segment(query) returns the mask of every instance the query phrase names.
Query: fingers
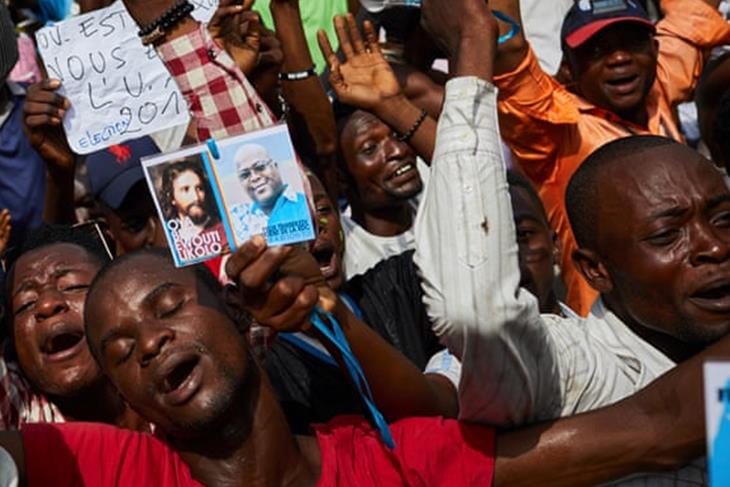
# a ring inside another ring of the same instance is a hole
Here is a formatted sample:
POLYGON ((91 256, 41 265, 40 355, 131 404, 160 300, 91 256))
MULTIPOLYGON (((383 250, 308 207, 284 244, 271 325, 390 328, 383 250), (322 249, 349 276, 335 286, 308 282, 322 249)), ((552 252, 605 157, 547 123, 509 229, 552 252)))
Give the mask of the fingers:
POLYGON ((364 23, 364 29, 366 37, 367 43, 367 48, 373 53, 381 54, 379 39, 374 26, 368 19, 364 23))
POLYGON ((324 30, 320 30, 318 33, 318 41, 320 49, 330 68, 330 83, 335 87, 341 85, 342 81, 340 70, 340 62, 331 45, 328 36, 324 30))
POLYGON ((271 327, 281 332, 302 330, 312 311, 318 302, 319 294, 316 288, 311 285, 307 285, 301 277, 289 276, 279 280, 268 293, 266 301, 256 309, 251 310, 251 313, 260 324, 271 327))
POLYGON ((307 285, 296 296, 296 297, 284 311, 267 319, 267 325, 280 331, 305 331, 310 327, 309 318, 314 308, 317 304, 319 295, 317 289, 311 285, 307 285))
POLYGON ((267 247, 263 237, 257 236, 239 248, 226 263, 226 272, 238 284, 243 300, 243 305, 252 316, 263 325, 269 326, 280 331, 288 331, 301 330, 308 321, 308 317, 320 297, 314 285, 308 285, 304 277, 296 276, 283 276, 271 285, 270 280, 282 266, 282 262, 292 253, 293 247, 267 247))
POLYGON ((353 46, 355 53, 360 54, 366 52, 365 46, 359 29, 356 23, 355 17, 350 12, 346 17, 346 21, 349 32, 350 37, 352 41, 353 46))
POLYGON ((60 81, 56 80, 43 80, 45 81, 32 85, 28 90, 26 100, 23 107, 24 113, 24 119, 27 126, 32 128, 44 125, 59 125, 70 106, 70 102, 64 97, 54 91, 60 87, 60 81))
POLYGON ((226 264, 226 271, 229 277, 245 290, 253 290, 262 286, 267 280, 278 268, 291 249, 287 247, 268 248, 264 237, 257 235, 242 245, 231 257, 226 264))
MULTIPOLYGON (((224 1, 221 1, 213 16, 209 22, 209 28, 219 28, 227 17, 229 17, 237 15, 244 11, 244 5, 224 5, 224 1)), ((226 4, 230 3, 235 0, 229 0, 225 2, 226 4)))
POLYGON ((349 36, 347 31, 345 19, 341 16, 335 16, 334 21, 335 29, 341 49, 345 56, 345 59, 349 59, 353 57, 354 53, 349 36))

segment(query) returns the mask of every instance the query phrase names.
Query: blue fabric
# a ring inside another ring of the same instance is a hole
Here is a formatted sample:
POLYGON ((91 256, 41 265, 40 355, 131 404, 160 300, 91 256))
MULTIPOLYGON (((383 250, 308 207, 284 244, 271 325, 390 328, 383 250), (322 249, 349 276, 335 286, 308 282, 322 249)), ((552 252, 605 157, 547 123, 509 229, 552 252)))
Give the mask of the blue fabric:
MULTIPOLYGON (((723 413, 717 435, 713 440, 712 451, 712 456, 710 459, 710 478, 712 486, 730 486, 730 400, 725 396, 723 413)), ((730 380, 726 385, 726 390, 730 390, 730 380)))
POLYGON ((39 0, 38 3, 37 14, 40 22, 44 24, 48 22, 56 22, 61 21, 67 18, 71 11, 72 0, 39 0))
MULTIPOLYGON (((284 244, 304 241, 313 239, 315 237, 313 224, 311 218, 307 201, 304 193, 296 193, 296 202, 292 201, 285 196, 285 191, 278 198, 269 216, 267 224, 267 240, 269 244, 284 244)), ((252 206, 252 212, 257 212, 262 211, 257 201, 252 206)))
MULTIPOLYGON (((39 226, 42 222, 45 192, 45 165, 43 160, 30 144, 22 129, 22 108, 25 96, 21 95, 11 95, 13 106, 8 118, 0 128, 0 209, 6 208, 10 209, 12 220, 12 230, 10 246, 15 245, 26 229, 39 226)), ((67 204, 74 204, 71 200, 67 204)))

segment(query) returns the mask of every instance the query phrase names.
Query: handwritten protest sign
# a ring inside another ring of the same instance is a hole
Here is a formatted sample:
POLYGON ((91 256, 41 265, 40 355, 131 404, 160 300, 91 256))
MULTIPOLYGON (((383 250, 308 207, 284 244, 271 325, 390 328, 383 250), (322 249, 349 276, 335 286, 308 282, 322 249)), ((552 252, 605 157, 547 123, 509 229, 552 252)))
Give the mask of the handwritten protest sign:
POLYGON ((200 22, 204 23, 208 23, 214 14, 218 6, 219 2, 218 0, 190 0, 190 2, 195 8, 191 15, 200 22))
POLYGON ((37 44, 49 76, 62 81, 60 93, 67 97, 72 105, 63 122, 70 147, 76 153, 85 154, 168 128, 187 123, 190 117, 185 101, 177 85, 152 47, 143 46, 138 36, 138 28, 120 0, 111 6, 43 28, 36 33, 37 44))

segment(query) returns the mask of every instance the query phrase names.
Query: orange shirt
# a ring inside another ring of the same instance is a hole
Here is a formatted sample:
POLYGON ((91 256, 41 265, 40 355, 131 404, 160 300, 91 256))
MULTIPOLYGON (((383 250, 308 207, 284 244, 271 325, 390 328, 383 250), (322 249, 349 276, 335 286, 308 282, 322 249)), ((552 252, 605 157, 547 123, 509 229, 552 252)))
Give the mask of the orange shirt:
POLYGON ((636 134, 655 134, 683 140, 672 112, 675 105, 690 98, 703 66, 705 49, 730 42, 730 26, 717 11, 702 0, 663 0, 665 18, 657 24, 656 38, 659 43, 657 78, 647 98, 648 127, 642 127, 621 119, 614 114, 593 105, 569 91, 542 70, 533 51, 529 50, 525 58, 514 71, 496 76, 494 81, 499 90, 498 106, 502 136, 512 150, 514 159, 537 186, 552 226, 559 234, 562 246, 562 273, 568 291, 567 304, 581 314, 586 316, 597 295, 572 265, 571 255, 576 246, 564 204, 564 194, 571 176, 587 156, 602 145, 616 139, 636 134))

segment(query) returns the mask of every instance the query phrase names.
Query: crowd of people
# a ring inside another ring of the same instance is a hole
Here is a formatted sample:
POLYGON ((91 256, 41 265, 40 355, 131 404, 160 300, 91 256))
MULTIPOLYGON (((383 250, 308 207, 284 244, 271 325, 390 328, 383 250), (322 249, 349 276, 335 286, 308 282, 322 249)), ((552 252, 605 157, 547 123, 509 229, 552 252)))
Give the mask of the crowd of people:
POLYGON ((376 7, 389 2, 330 0, 119 0, 180 88, 191 122, 82 155, 72 152, 62 123, 74 106, 40 59, 32 34, 44 25, 108 6, 110 0, 0 0, 0 317, 0 486, 252 486, 694 486, 730 482, 730 458, 707 460, 702 367, 708 359, 730 359, 730 25, 730 5, 717 0, 423 0, 416 6, 376 7), (158 202, 140 161, 191 145, 253 132, 279 124, 287 125, 305 188, 296 192, 268 148, 250 143, 234 153, 235 187, 254 204, 231 212, 276 221, 313 219, 315 239, 299 245, 269 245, 265 231, 201 264, 177 267, 163 222, 187 219, 192 233, 227 241, 211 177, 196 165, 181 159, 162 170, 158 202), (207 24, 189 15, 194 3, 217 9, 207 24))

